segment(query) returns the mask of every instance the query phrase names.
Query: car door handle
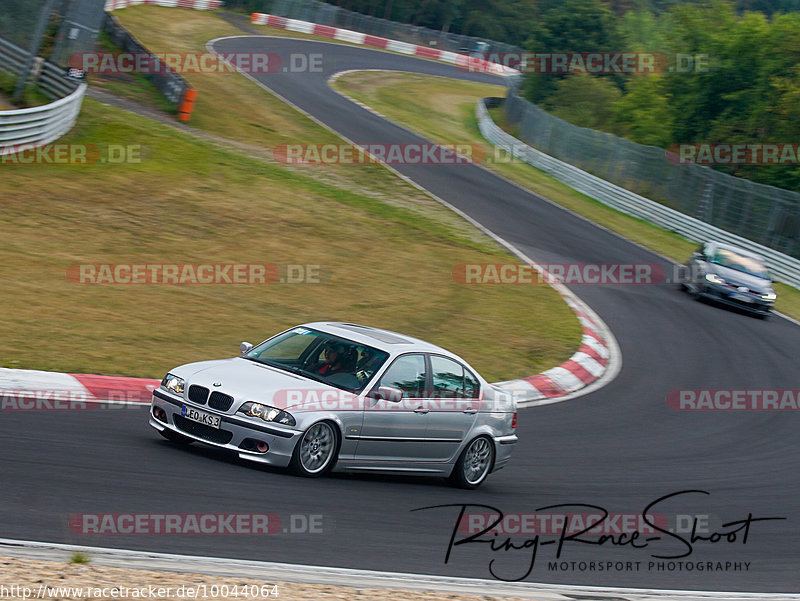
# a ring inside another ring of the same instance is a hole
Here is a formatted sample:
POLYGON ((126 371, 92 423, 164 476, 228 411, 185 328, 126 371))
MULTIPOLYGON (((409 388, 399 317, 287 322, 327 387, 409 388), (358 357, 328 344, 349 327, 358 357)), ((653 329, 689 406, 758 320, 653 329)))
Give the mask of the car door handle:
POLYGON ((428 408, 419 407, 415 409, 414 408, 414 412, 420 414, 426 414, 430 411, 429 410, 428 408))

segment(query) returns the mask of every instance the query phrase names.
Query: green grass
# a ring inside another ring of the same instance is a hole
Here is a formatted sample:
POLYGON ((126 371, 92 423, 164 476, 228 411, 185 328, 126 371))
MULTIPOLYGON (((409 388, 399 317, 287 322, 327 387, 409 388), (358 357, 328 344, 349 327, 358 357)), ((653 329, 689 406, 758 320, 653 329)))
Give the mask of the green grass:
POLYGON ((75 552, 71 554, 69 559, 69 563, 74 564, 87 564, 91 562, 91 558, 89 554, 81 552, 75 552))
POLYGON ((380 177, 395 181, 396 202, 384 202, 370 194, 353 192, 355 182, 343 187, 305 171, 289 169, 86 98, 77 127, 61 141, 76 144, 142 144, 145 158, 141 164, 45 165, 1 165, 0 262, 3 266, 0 364, 9 367, 159 377, 172 366, 190 361, 236 355, 239 340, 255 341, 296 323, 322 319, 353 321, 394 329, 425 338, 462 354, 492 381, 528 375, 564 361, 578 346, 581 325, 559 296, 548 287, 466 286, 453 281, 452 270, 457 264, 498 262, 514 260, 473 228, 449 228, 450 212, 434 203, 419 209, 414 196, 386 169, 380 177), (327 277, 319 284, 248 286, 218 285, 82 285, 67 280, 70 265, 94 263, 215 263, 320 264, 327 277))
MULTIPOLYGON (((514 182, 606 228, 678 262, 684 262, 698 245, 681 236, 620 212, 574 190, 548 175, 501 152, 496 155, 494 149, 480 134, 475 115, 475 106, 479 98, 490 96, 504 96, 504 88, 423 75, 381 72, 361 72, 344 75, 335 81, 334 88, 368 105, 393 121, 410 128, 433 140, 468 142, 485 145, 487 157, 483 165, 514 182)), ((776 284, 777 310, 800 320, 800 290, 784 284, 776 284)), ((497 124, 516 136, 516 128, 509 127, 501 110, 493 109, 490 113, 497 124)))
POLYGON ((40 88, 35 82, 30 82, 26 84, 22 92, 22 96, 18 102, 13 102, 12 99, 16 87, 17 77, 12 73, 5 71, 0 71, 0 109, 28 108, 45 105, 53 101, 40 88))

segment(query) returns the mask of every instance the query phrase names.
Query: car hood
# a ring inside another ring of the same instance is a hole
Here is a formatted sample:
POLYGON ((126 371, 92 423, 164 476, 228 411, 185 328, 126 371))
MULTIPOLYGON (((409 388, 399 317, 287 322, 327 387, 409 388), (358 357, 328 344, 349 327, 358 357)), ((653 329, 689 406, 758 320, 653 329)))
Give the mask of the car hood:
POLYGON ((253 401, 282 409, 290 409, 300 404, 313 405, 314 399, 318 403, 322 399, 330 401, 342 396, 353 397, 353 395, 335 387, 256 362, 240 358, 189 363, 169 372, 185 379, 187 391, 191 385, 197 385, 232 396, 235 400, 230 411, 234 412, 244 402, 253 401))
POLYGON ((770 280, 749 274, 714 263, 708 263, 708 271, 717 275, 726 281, 726 282, 735 286, 743 286, 755 292, 760 293, 772 292, 772 288, 770 280))

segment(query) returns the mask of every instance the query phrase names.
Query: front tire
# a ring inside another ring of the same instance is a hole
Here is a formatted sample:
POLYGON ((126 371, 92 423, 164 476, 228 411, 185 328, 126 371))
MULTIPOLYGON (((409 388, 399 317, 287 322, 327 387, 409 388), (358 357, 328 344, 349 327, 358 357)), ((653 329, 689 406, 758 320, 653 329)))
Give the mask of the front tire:
POLYGON ((495 449, 493 441, 485 436, 478 436, 467 445, 458 460, 450 478, 452 484, 460 488, 469 489, 474 489, 482 484, 490 472, 494 463, 495 455, 495 449))
POLYGON ((332 469, 338 459, 339 439, 337 429, 331 422, 322 421, 314 424, 306 430, 300 438, 295 447, 290 465, 293 472, 304 477, 320 477, 332 469))

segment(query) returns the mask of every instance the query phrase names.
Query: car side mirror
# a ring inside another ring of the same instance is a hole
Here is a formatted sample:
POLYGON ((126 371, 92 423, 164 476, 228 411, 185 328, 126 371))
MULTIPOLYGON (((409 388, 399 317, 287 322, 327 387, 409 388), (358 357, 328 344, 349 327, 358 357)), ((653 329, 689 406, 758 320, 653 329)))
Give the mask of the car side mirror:
POLYGON ((240 354, 243 355, 248 352, 252 349, 254 345, 252 343, 246 342, 241 342, 240 345, 240 354))
POLYGON ((386 386, 380 386, 375 390, 374 390, 371 396, 377 400, 386 400, 392 402, 400 402, 403 397, 403 391, 398 388, 386 386))

